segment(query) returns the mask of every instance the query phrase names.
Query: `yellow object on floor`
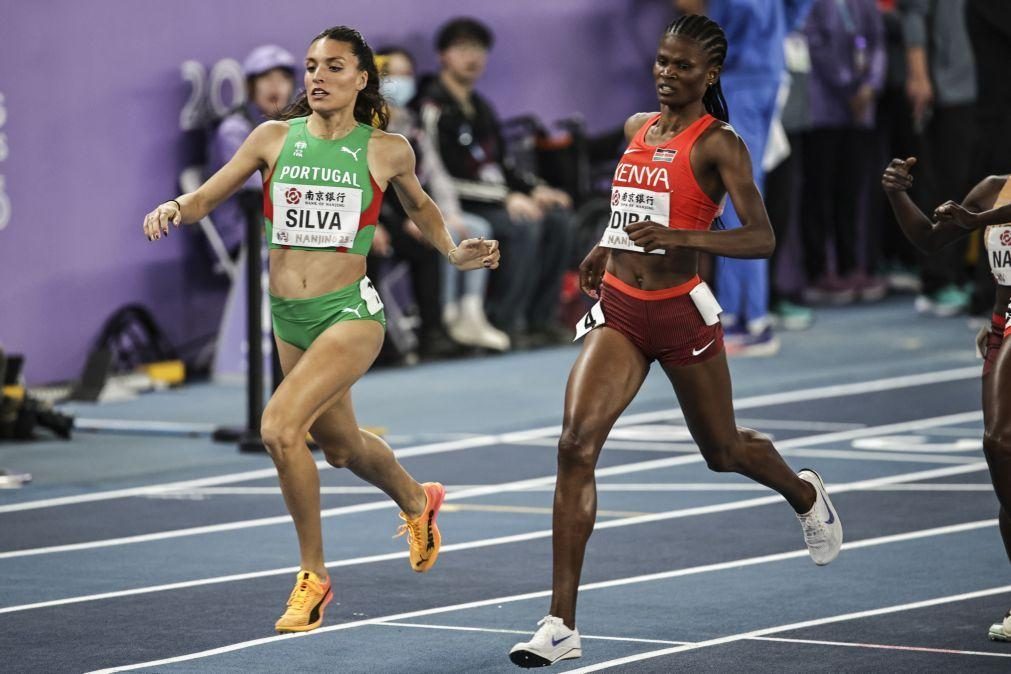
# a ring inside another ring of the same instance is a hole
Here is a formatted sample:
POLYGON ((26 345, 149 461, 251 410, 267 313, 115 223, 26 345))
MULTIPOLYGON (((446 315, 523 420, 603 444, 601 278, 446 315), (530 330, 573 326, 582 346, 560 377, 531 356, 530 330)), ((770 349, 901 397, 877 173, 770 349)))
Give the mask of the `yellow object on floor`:
POLYGON ((155 381, 170 385, 178 385, 184 383, 185 379, 185 363, 180 360, 172 360, 144 364, 138 367, 138 370, 142 372, 155 381))

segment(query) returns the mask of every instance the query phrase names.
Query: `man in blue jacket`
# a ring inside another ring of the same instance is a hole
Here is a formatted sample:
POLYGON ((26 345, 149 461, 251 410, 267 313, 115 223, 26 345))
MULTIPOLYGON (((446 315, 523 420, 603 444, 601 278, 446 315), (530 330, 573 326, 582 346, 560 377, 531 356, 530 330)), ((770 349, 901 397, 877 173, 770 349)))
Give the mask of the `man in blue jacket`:
MULTIPOLYGON (((674 7, 681 12, 705 14, 721 25, 726 34, 729 48, 720 77, 733 126, 748 146, 752 160, 755 182, 762 190, 764 181, 762 161, 776 108, 777 94, 785 72, 784 37, 799 26, 813 0, 674 0, 674 7)), ((717 258, 716 275, 717 296, 722 307, 728 352, 751 356, 772 355, 778 351, 779 343, 773 332, 769 312, 768 261, 717 258)), ((742 222, 729 202, 721 219, 728 229, 740 227, 742 222)))

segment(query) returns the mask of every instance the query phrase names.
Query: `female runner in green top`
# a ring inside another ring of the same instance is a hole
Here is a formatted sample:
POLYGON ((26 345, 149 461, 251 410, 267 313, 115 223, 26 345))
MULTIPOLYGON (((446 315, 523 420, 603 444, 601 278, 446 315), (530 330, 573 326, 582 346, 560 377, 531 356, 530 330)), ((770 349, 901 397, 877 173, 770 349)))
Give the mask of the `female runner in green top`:
POLYGON ((392 184, 402 205, 433 246, 461 270, 498 267, 498 243, 474 238, 455 245, 434 202, 422 189, 415 174, 415 156, 404 137, 383 132, 387 119, 372 51, 357 30, 338 25, 317 35, 310 44, 305 62, 304 93, 278 120, 257 127, 230 161, 198 189, 157 206, 144 220, 144 234, 152 241, 168 235, 169 224, 195 223, 240 188, 254 171, 260 170, 264 178, 264 213, 270 257, 270 295, 278 352, 285 377, 263 412, 261 436, 278 470, 282 492, 298 534, 301 567, 285 612, 274 627, 280 632, 307 631, 319 626, 332 593, 322 549, 318 471, 304 440, 309 431, 331 465, 345 467, 386 493, 400 506, 414 571, 427 571, 436 560, 440 543, 436 519, 445 491, 438 483, 419 484, 403 469, 384 440, 358 427, 352 405, 350 388, 369 368, 379 352, 384 336, 383 305, 364 272, 383 191, 392 184))

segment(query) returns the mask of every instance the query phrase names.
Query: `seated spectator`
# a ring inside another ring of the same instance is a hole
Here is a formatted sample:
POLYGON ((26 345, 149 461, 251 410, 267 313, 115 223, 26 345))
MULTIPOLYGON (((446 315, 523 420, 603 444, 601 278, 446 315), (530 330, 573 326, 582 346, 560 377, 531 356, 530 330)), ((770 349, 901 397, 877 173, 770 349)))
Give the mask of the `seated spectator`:
MULTIPOLYGON (((433 346, 444 343, 442 321, 451 339, 461 345, 504 351, 510 347, 508 336, 490 325, 484 311, 484 302, 490 271, 484 269, 463 274, 425 243, 417 226, 408 220, 392 192, 384 205, 384 221, 395 255, 410 262, 413 288, 422 323, 420 341, 421 355, 431 355, 433 346)), ((426 134, 421 130, 414 112, 406 106, 415 94, 414 59, 405 49, 389 47, 377 51, 377 63, 382 79, 381 88, 390 112, 389 132, 401 134, 410 140, 416 154, 419 179, 435 200, 456 240, 479 237, 492 238, 491 225, 481 217, 463 212, 451 180, 426 134)))
POLYGON ((516 341, 531 345, 571 339, 570 331, 562 329, 556 321, 562 279, 572 255, 574 232, 570 196, 539 181, 535 176, 518 172, 506 162, 499 120, 490 104, 474 89, 484 71, 494 36, 486 26, 470 18, 453 19, 440 29, 436 42, 442 70, 420 91, 419 102, 422 123, 450 176, 464 211, 481 217, 491 224, 494 237, 502 243, 502 265, 493 277, 488 316, 493 323, 516 341))
MULTIPOLYGON (((235 153, 249 134, 256 126, 278 114, 291 101, 295 88, 294 76, 296 64, 293 55, 277 45, 263 45, 253 50, 243 62, 243 71, 246 78, 247 94, 246 103, 222 119, 213 136, 209 150, 209 169, 212 173, 222 167, 235 153)), ((221 204, 213 213, 215 226, 233 258, 237 255, 245 238, 247 213, 251 210, 258 212, 262 199, 262 186, 259 174, 254 174, 238 194, 221 204)))

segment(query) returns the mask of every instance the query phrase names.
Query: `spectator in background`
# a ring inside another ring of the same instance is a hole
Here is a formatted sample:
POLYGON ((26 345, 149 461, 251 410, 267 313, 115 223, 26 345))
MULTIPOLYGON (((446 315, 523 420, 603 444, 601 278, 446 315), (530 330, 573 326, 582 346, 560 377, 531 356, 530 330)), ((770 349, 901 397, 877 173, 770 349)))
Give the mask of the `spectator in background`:
MULTIPOLYGON (((906 92, 907 74, 905 41, 902 22, 896 0, 878 0, 878 6, 881 13, 885 36, 886 70, 884 85, 878 99, 875 124, 877 164, 884 165, 893 157, 921 156, 920 137, 912 123, 912 109, 906 92)), ((903 292, 919 292, 921 284, 917 267, 918 252, 895 225, 894 216, 883 191, 873 188, 871 199, 872 210, 869 231, 870 245, 877 246, 881 257, 881 271, 885 274, 889 290, 903 292)), ((909 191, 915 200, 920 200, 922 191, 920 182, 909 191)))
MULTIPOLYGON (((898 0, 906 48, 907 75, 906 90, 910 102, 914 129, 922 130, 924 144, 922 153, 918 157, 926 170, 922 173, 928 188, 922 205, 938 204, 967 193, 972 185, 971 163, 973 147, 973 118, 976 95, 975 66, 965 22, 965 0, 898 0)), ((951 316, 962 312, 969 304, 969 294, 961 286, 966 280, 965 265, 966 241, 923 255, 920 265, 921 293, 916 302, 916 310, 942 316, 951 316)), ((912 156, 907 153, 892 156, 912 156)))
POLYGON ((779 95, 782 99, 779 120, 788 145, 788 152, 766 175, 765 198, 766 208, 777 239, 776 249, 769 261, 770 304, 777 319, 777 326, 787 330, 799 330, 809 328, 813 321, 812 311, 800 303, 804 281, 797 236, 800 228, 800 205, 804 187, 803 138, 810 125, 808 83, 811 67, 807 42, 802 32, 794 31, 783 40, 788 79, 779 95), (791 292, 782 290, 779 285, 779 272, 783 268, 794 284, 791 292))
MULTIPOLYGON (((1006 72, 1011 61, 1011 3, 1007 0, 967 0, 966 24, 975 59, 978 92, 975 119, 966 123, 976 125, 977 138, 972 175, 978 176, 1006 174, 1008 159, 1011 154, 1011 80, 1006 72)), ((979 242, 971 310, 975 313, 987 312, 994 292, 994 284, 985 252, 979 242)))
MULTIPOLYGON (((752 161, 755 184, 764 190, 763 159, 776 108, 777 94, 785 73, 783 44, 786 34, 801 22, 812 0, 675 0, 674 7, 681 12, 707 15, 722 27, 732 48, 728 52, 720 75, 732 125, 748 146, 752 161)), ((716 269, 717 297, 724 310, 722 317, 727 333, 727 351, 731 354, 760 356, 775 354, 779 348, 779 341, 774 335, 769 310, 768 261, 764 259, 739 259, 719 258, 716 269)), ((742 224, 732 204, 728 204, 721 220, 727 228, 738 228, 742 224)))
MULTIPOLYGON (((382 219, 394 256, 409 262, 413 291, 420 315, 419 348, 421 356, 450 355, 457 350, 449 340, 463 345, 504 351, 509 349, 509 337, 489 324, 482 308, 490 270, 477 270, 464 275, 448 262, 443 263, 441 255, 427 243, 418 227, 406 216, 395 194, 389 193, 383 204, 382 219)), ((492 238, 491 227, 484 219, 463 212, 451 180, 426 134, 421 130, 414 112, 406 106, 415 95, 414 62, 412 55, 403 48, 389 47, 378 50, 376 60, 381 78, 381 88, 390 112, 389 132, 404 135, 414 148, 419 181, 437 203, 451 232, 460 240, 479 237, 492 238)))
POLYGON ((423 88, 419 97, 422 123, 450 175, 464 211, 480 216, 491 224, 494 235, 501 243, 504 263, 494 278, 488 313, 494 325, 510 334, 514 345, 532 345, 570 340, 570 331, 561 329, 556 320, 562 277, 572 256, 574 228, 570 215, 570 196, 541 182, 534 176, 516 171, 506 161, 499 121, 490 104, 474 88, 484 71, 494 36, 486 26, 470 18, 452 19, 439 30, 436 43, 441 65, 439 74, 423 88))
POLYGON ((804 198, 803 232, 805 240, 805 260, 810 284, 806 296, 810 301, 844 304, 856 299, 873 300, 882 298, 887 290, 885 284, 867 272, 874 269, 874 259, 867 259, 862 270, 858 248, 875 156, 871 151, 876 95, 883 87, 885 72, 884 36, 882 18, 874 0, 815 0, 805 26, 812 63, 810 84, 811 128, 805 143, 805 173, 807 180, 804 198), (835 269, 833 274, 827 260, 827 248, 831 245, 835 252, 835 269))
MULTIPOLYGON (((263 45, 253 50, 244 60, 242 66, 247 88, 246 103, 222 119, 213 136, 209 150, 209 173, 217 172, 232 157, 252 130, 261 123, 275 116, 290 103, 295 91, 294 75, 296 66, 295 58, 283 48, 275 45, 263 45)), ((223 202, 213 213, 214 224, 232 257, 236 257, 245 239, 247 216, 251 211, 257 218, 261 207, 263 189, 258 175, 252 175, 238 194, 223 202)))

